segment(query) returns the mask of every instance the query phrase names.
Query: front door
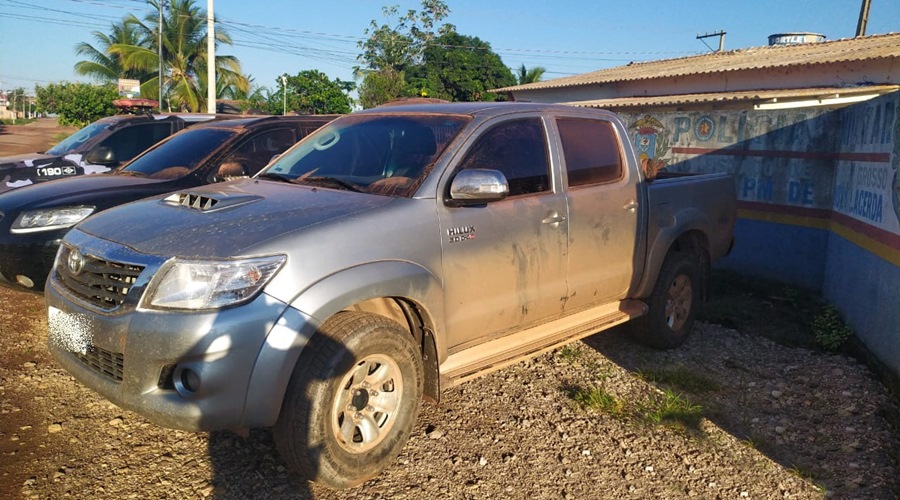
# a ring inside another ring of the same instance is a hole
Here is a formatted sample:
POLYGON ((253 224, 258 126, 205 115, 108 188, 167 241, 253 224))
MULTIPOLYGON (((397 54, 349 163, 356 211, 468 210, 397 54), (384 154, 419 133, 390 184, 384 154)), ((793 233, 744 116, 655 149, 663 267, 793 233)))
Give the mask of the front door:
POLYGON ((541 117, 532 117, 506 121, 492 127, 479 136, 465 155, 456 170, 475 168, 499 170, 507 176, 511 192, 507 199, 479 207, 446 207, 438 199, 443 251, 447 344, 451 353, 526 326, 540 323, 559 316, 566 291, 567 210, 565 196, 554 185, 549 159, 545 129, 541 117))

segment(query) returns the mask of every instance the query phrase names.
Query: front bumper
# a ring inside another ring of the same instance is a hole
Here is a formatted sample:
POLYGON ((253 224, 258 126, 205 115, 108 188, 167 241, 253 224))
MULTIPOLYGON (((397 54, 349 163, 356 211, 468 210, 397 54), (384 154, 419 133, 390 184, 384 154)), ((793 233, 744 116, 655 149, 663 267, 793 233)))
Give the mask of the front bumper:
POLYGON ((49 312, 49 349, 54 358, 79 381, 120 407, 131 410, 164 427, 193 431, 230 429, 251 426, 261 417, 255 414, 246 414, 248 391, 260 356, 268 350, 267 337, 288 308, 286 304, 263 293, 252 301, 237 307, 210 311, 155 310, 139 308, 139 300, 150 280, 165 260, 137 253, 132 250, 94 238, 74 229, 67 239, 74 242, 84 253, 120 262, 140 262, 145 267, 117 307, 103 311, 85 301, 62 283, 54 272, 48 281, 45 296, 49 312))
POLYGON ((204 313, 137 311, 119 316, 104 316, 73 303, 51 286, 45 292, 49 312, 49 348, 55 359, 80 382, 121 407, 138 413, 157 424, 169 428, 197 431, 206 431, 244 427, 244 413, 247 391, 256 361, 268 333, 286 305, 264 294, 252 302, 236 308, 204 313))
POLYGON ((69 229, 21 234, 11 234, 8 229, 9 224, 5 224, 0 230, 2 234, 0 238, 0 284, 18 290, 39 293, 43 293, 46 279, 49 274, 62 239, 69 229))

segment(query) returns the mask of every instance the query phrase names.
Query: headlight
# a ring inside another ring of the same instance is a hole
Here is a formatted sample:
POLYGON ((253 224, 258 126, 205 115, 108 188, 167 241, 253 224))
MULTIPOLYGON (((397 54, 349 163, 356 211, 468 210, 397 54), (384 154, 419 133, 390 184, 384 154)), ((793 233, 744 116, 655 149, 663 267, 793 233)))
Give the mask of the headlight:
POLYGON ((33 210, 22 212, 13 223, 11 229, 11 233, 26 233, 52 230, 70 227, 81 221, 93 213, 96 208, 92 206, 77 206, 73 207, 52 208, 33 210))
POLYGON ((153 280, 144 296, 143 302, 147 307, 198 310, 219 308, 236 305, 252 300, 284 264, 286 257, 282 255, 228 261, 190 261, 174 259, 164 264, 153 280))

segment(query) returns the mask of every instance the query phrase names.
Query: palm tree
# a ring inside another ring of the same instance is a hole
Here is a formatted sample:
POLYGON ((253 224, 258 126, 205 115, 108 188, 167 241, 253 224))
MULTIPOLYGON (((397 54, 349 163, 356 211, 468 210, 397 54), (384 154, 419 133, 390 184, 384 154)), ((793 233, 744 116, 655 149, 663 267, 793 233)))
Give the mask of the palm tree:
POLYGON ((544 67, 537 66, 527 70, 524 64, 518 70, 517 78, 518 84, 522 85, 523 84, 532 83, 540 81, 546 70, 544 67))
POLYGON ((118 55, 109 53, 109 47, 119 44, 138 45, 144 43, 134 26, 124 22, 117 24, 112 24, 109 35, 98 31, 91 32, 96 41, 96 47, 86 42, 79 42, 75 47, 77 55, 84 56, 88 59, 77 62, 74 67, 75 72, 80 75, 92 77, 104 83, 116 82, 118 78, 144 79, 150 76, 146 72, 135 70, 125 70, 118 55))
MULTIPOLYGON (((169 100, 170 107, 193 111, 204 109, 206 104, 207 52, 206 12, 194 4, 194 0, 170 0, 165 7, 162 33, 163 59, 165 64, 164 91, 169 100)), ((118 56, 124 69, 148 73, 156 72, 159 65, 157 37, 158 29, 158 14, 148 14, 143 21, 132 14, 125 18, 124 23, 132 26, 140 34, 139 39, 145 43, 117 43, 109 45, 107 53, 118 56)), ((233 56, 216 55, 217 88, 247 92, 250 85, 249 81, 242 73, 239 61, 233 56)), ((141 93, 154 98, 158 93, 157 75, 142 81, 141 93)), ((217 26, 215 34, 216 44, 232 44, 231 37, 217 26)), ((158 0, 147 0, 154 10, 158 9, 158 0)))

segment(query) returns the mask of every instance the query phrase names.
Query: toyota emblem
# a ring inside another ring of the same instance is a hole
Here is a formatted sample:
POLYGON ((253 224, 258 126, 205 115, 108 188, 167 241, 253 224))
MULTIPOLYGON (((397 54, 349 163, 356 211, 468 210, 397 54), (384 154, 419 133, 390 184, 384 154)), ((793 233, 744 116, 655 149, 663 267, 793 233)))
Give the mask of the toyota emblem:
POLYGON ((67 259, 67 266, 68 270, 71 274, 76 276, 80 274, 84 267, 84 259, 82 253, 77 249, 73 248, 69 253, 67 259))

